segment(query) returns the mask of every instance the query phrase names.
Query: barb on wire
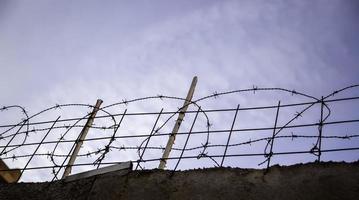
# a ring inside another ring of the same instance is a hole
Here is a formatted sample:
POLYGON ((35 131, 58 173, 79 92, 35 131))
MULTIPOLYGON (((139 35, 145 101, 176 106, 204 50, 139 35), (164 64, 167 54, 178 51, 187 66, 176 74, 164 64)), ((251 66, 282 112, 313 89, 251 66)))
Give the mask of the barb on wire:
MULTIPOLYGON (((76 163, 72 166, 89 166, 94 165, 98 168, 105 165, 121 162, 124 158, 116 155, 115 161, 109 154, 110 150, 128 151, 129 156, 133 151, 135 156, 130 159, 137 163, 135 169, 143 169, 148 167, 147 163, 159 161, 163 150, 162 144, 154 141, 154 145, 150 145, 150 140, 155 141, 152 137, 160 138, 167 137, 171 134, 163 130, 179 114, 184 106, 191 106, 196 109, 185 112, 195 114, 194 122, 188 131, 178 132, 177 135, 187 136, 183 147, 173 147, 172 150, 177 151, 179 155, 167 159, 177 161, 173 169, 177 170, 182 159, 204 160, 213 163, 216 168, 222 166, 225 160, 232 166, 231 157, 264 156, 267 163, 267 170, 270 165, 271 158, 275 155, 315 154, 319 162, 323 153, 350 151, 358 151, 359 147, 351 146, 350 140, 359 139, 359 134, 342 133, 335 135, 323 134, 323 126, 338 124, 358 123, 359 119, 354 119, 331 121, 327 121, 333 113, 331 107, 337 102, 359 100, 359 97, 351 96, 344 98, 332 98, 343 92, 359 87, 359 85, 353 85, 335 91, 320 98, 291 89, 279 88, 266 88, 255 86, 251 88, 221 92, 216 91, 209 95, 191 101, 174 111, 169 111, 134 113, 128 113, 126 108, 122 113, 111 113, 111 109, 118 110, 116 106, 127 106, 134 103, 157 100, 162 101, 185 101, 184 98, 162 95, 162 94, 134 99, 124 99, 119 102, 99 108, 99 112, 103 114, 94 118, 110 119, 111 124, 93 124, 87 127, 95 131, 97 137, 80 140, 89 144, 85 150, 80 152, 77 156, 93 162, 87 163, 76 163), (301 97, 309 101, 290 104, 282 104, 267 106, 233 108, 205 110, 202 104, 205 100, 214 99, 220 100, 226 96, 247 93, 254 95, 263 92, 281 92, 293 96, 301 97), (234 125, 238 112, 244 110, 267 110, 277 108, 277 113, 274 127, 255 127, 235 129, 234 125), (145 134, 133 134, 117 133, 124 120, 125 116, 134 116, 141 117, 146 115, 157 116, 151 130, 145 134), (274 152, 274 139, 277 147, 279 139, 291 142, 316 140, 312 146, 299 151, 292 151, 274 152), (221 123, 209 118, 208 113, 219 113, 236 111, 231 128, 219 130, 213 130, 213 123, 221 123), (297 120, 306 118, 308 111, 317 105, 321 105, 321 116, 319 122, 299 124, 292 124, 297 120), (284 122, 282 126, 277 126, 278 115, 279 109, 290 107, 297 109, 295 113, 286 116, 282 114, 284 122), (348 142, 348 146, 325 149, 321 145, 328 140, 339 140, 348 142), (296 128, 318 127, 318 133, 297 134, 296 128), (248 149, 249 153, 239 152, 232 154, 226 152, 242 146, 248 149), (234 134, 239 135, 244 132, 255 132, 249 139, 245 140, 241 137, 234 137, 234 134), (226 142, 222 143, 214 139, 224 133, 228 134, 226 142), (195 121, 204 124, 200 130, 195 130, 195 121), (273 131, 271 137, 267 136, 259 131, 273 131), (264 150, 261 154, 250 150, 262 150, 262 146, 264 150), (199 139, 193 139, 195 135, 204 135, 199 139), (145 150, 159 151, 155 155, 151 152, 145 150), (224 155, 217 154, 224 150, 224 155), (160 117, 164 120, 160 124, 160 117), (290 130, 289 134, 283 130, 290 130), (222 160, 219 164, 216 159, 222 160), (187 151, 189 156, 184 156, 187 151), (127 140, 132 140, 130 144, 127 140)), ((92 109, 93 105, 85 104, 58 104, 31 115, 22 106, 0 106, 0 114, 16 111, 20 111, 21 119, 13 124, 0 124, 0 159, 18 163, 22 159, 28 159, 21 169, 22 173, 27 170, 49 169, 53 175, 53 180, 57 180, 59 172, 67 167, 66 162, 79 139, 71 139, 71 133, 87 126, 80 123, 89 118, 89 114, 75 118, 67 118, 44 121, 36 121, 37 118, 51 111, 56 112, 64 112, 66 108, 77 108, 92 109), (48 160, 51 165, 47 166, 32 167, 29 163, 40 157, 48 160), (31 145, 36 147, 33 153, 26 151, 31 145), (54 133, 47 138, 50 133, 54 133)))
POLYGON ((104 153, 98 158, 97 159, 94 163, 94 165, 97 164, 97 168, 99 168, 102 162, 106 155, 110 150, 110 148, 111 144, 117 139, 115 137, 117 132, 120 127, 123 120, 127 112, 127 109, 126 109, 123 114, 121 120, 120 118, 120 122, 117 124, 115 129, 107 145, 105 146, 104 153))

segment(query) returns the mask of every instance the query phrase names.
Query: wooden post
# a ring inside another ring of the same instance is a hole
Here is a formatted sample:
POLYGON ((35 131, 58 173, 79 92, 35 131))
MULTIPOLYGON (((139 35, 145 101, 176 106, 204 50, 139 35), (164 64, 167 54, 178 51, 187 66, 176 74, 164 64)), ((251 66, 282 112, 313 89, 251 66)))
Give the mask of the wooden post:
POLYGON ((160 169, 164 169, 166 165, 166 161, 169 155, 175 140, 176 136, 184 117, 187 110, 188 106, 191 102, 194 92, 197 82, 197 78, 196 75, 193 79, 189 90, 185 101, 183 107, 180 109, 179 114, 171 134, 169 138, 164 152, 158 168, 160 169))
POLYGON ((93 123, 95 117, 103 101, 100 99, 98 99, 91 114, 82 130, 80 134, 79 139, 71 156, 67 166, 66 167, 63 175, 62 178, 63 179, 71 173, 72 167, 75 161, 79 151, 83 143, 84 138, 85 139, 88 132, 90 128, 93 123))
POLYGON ((11 169, 7 166, 5 162, 3 162, 0 158, 0 170, 4 170, 2 171, 0 171, 0 183, 16 183, 19 179, 21 175, 21 173, 20 169, 11 169))

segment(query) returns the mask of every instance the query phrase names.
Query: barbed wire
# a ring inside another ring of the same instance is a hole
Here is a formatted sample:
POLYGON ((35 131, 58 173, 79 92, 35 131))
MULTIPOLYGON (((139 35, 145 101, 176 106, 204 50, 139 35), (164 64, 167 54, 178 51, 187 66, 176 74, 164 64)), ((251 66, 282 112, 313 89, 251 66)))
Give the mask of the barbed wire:
MULTIPOLYGON (((29 168, 28 166, 33 157, 46 157, 52 164, 52 173, 54 176, 53 180, 57 180, 60 172, 64 167, 69 166, 65 164, 72 152, 75 146, 80 142, 102 141, 107 140, 106 144, 96 150, 91 151, 77 155, 77 157, 88 157, 97 156, 91 165, 98 167, 109 162, 104 162, 108 153, 112 150, 133 150, 137 152, 138 159, 132 161, 137 163, 136 168, 145 169, 140 165, 147 162, 158 161, 161 159, 144 159, 146 150, 164 150, 163 146, 148 146, 152 137, 159 137, 168 136, 173 133, 161 132, 183 108, 191 105, 197 108, 197 111, 187 111, 183 114, 195 113, 196 115, 191 128, 189 132, 179 132, 178 135, 188 135, 183 148, 172 148, 172 150, 181 152, 176 165, 173 170, 177 169, 181 159, 187 159, 194 158, 199 159, 206 158, 212 161, 216 167, 222 166, 226 158, 232 156, 226 154, 228 148, 236 147, 246 145, 250 146, 265 141, 264 152, 260 154, 256 153, 252 155, 259 156, 264 156, 265 160, 259 164, 267 163, 267 169, 270 165, 270 158, 275 155, 290 154, 290 152, 283 152, 280 154, 273 152, 274 140, 281 139, 317 139, 312 147, 307 151, 301 151, 316 155, 319 162, 322 152, 331 152, 331 149, 324 150, 321 148, 322 140, 328 139, 347 140, 359 137, 359 135, 354 134, 348 135, 337 135, 327 136, 323 135, 323 126, 331 124, 341 124, 359 122, 359 119, 355 119, 327 122, 332 113, 331 109, 328 103, 355 100, 359 99, 359 97, 350 97, 335 99, 328 99, 342 92, 359 87, 359 85, 352 85, 338 90, 319 98, 300 92, 283 88, 260 88, 254 85, 252 88, 222 92, 214 92, 213 94, 190 101, 175 111, 168 111, 135 113, 127 113, 127 109, 122 113, 112 113, 108 110, 117 106, 126 106, 133 103, 154 100, 166 100, 185 101, 186 99, 180 97, 161 95, 151 96, 129 100, 124 99, 120 102, 101 107, 98 110, 106 115, 94 117, 94 119, 105 119, 110 118, 112 122, 111 125, 99 125, 93 124, 89 126, 79 124, 83 121, 89 119, 91 111, 82 117, 51 120, 30 122, 35 118, 51 111, 60 110, 64 108, 79 107, 93 109, 94 106, 87 104, 57 104, 41 111, 30 116, 26 110, 22 107, 17 105, 11 106, 4 106, 0 108, 0 112, 7 112, 13 109, 19 109, 24 116, 21 121, 15 124, 4 124, 0 125, 0 129, 6 129, 0 133, 0 141, 5 140, 8 142, 4 145, 0 146, 1 151, 0 158, 4 160, 10 160, 15 161, 18 159, 29 158, 29 160, 23 168, 21 168, 22 173, 26 170, 38 168, 29 168), (286 104, 275 106, 243 107, 237 106, 237 108, 206 110, 199 104, 206 100, 235 94, 248 93, 249 91, 255 94, 259 92, 281 92, 302 97, 311 101, 292 104, 286 104), (238 111, 244 110, 277 109, 276 120, 282 107, 297 107, 299 106, 306 106, 295 113, 284 125, 280 126, 269 127, 237 129, 234 128, 238 111), (135 135, 116 135, 123 121, 124 117, 130 115, 136 116, 153 115, 157 115, 157 118, 149 134, 135 135), (70 132, 76 128, 83 128, 86 127, 97 130, 112 131, 111 136, 107 137, 90 138, 82 140, 79 138, 70 140, 64 139, 70 132), (232 112, 236 112, 233 121, 231 129, 211 130, 212 125, 208 113, 232 112), (230 143, 232 133, 244 131, 255 131, 259 130, 272 130, 274 134, 270 137, 266 136, 241 142, 230 143), (294 125, 291 124, 318 103, 321 107, 321 113, 319 122, 294 125), (318 135, 304 135, 298 134, 284 135, 280 135, 285 129, 292 128, 309 127, 312 126, 318 126, 318 135), (221 132, 225 132, 229 133, 226 144, 216 144, 211 141, 211 134, 221 132), (139 141, 139 146, 124 145, 112 145, 116 140, 125 138, 145 138, 139 141), (198 145, 187 148, 187 143, 191 134, 205 134, 205 139, 198 145), (195 131, 191 131, 199 115, 204 116, 205 130, 195 131), (27 142, 30 135, 35 133, 47 131, 46 135, 41 142, 27 142), (34 153, 19 154, 19 152, 11 153, 18 149, 29 145, 38 145, 34 153), (55 130, 65 130, 60 135, 59 140, 44 141, 47 134, 55 130), (66 154, 57 153, 59 144, 72 144, 70 151, 66 154), (45 144, 54 144, 53 149, 45 153, 36 153, 40 146, 45 144), (220 156, 211 154, 208 151, 216 148, 225 148, 224 154, 220 156), (185 152, 189 152, 197 150, 200 152, 192 156, 183 156, 185 152), (12 144, 17 136, 22 136, 21 142, 17 144, 12 144), (163 122, 159 123, 160 116, 167 116, 163 122), (37 127, 35 126, 51 124, 51 127, 37 127), (121 116, 120 122, 115 121, 117 116, 121 116), (57 125, 55 124, 65 122, 70 124, 57 125), (63 158, 59 164, 56 158, 63 158), (222 158, 221 164, 215 158, 222 158)), ((169 157, 168 160, 173 160, 175 157, 169 157)), ((75 164, 71 166, 82 166, 75 164)), ((356 150, 354 147, 350 150, 356 150)))

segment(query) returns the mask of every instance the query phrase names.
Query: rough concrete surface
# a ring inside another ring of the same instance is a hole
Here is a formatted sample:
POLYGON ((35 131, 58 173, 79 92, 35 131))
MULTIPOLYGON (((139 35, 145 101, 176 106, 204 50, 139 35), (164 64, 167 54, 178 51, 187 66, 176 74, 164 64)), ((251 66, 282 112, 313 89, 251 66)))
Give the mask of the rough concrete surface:
POLYGON ((27 199, 33 200, 38 199, 56 199, 60 200, 71 199, 86 199, 90 200, 99 199, 118 199, 122 200, 149 199, 204 199, 209 200, 216 199, 275 200, 279 199, 310 200, 359 199, 359 162, 351 163, 318 163, 302 164, 286 167, 272 166, 266 174, 264 170, 229 168, 222 168, 200 169, 176 172, 171 176, 171 171, 153 170, 125 172, 113 172, 98 176, 74 181, 70 182, 58 181, 51 183, 32 183, 0 184, 0 199, 12 199, 16 200, 27 199))

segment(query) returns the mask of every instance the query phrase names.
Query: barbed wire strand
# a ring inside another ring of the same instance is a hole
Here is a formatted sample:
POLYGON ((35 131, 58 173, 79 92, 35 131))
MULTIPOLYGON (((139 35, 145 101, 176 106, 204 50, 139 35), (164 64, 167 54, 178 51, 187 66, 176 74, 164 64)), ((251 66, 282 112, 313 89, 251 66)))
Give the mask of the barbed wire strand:
MULTIPOLYGON (((182 148, 173 147, 173 150, 181 151, 174 169, 176 170, 181 159, 192 158, 200 159, 207 158, 217 165, 214 166, 222 166, 225 158, 229 157, 242 156, 259 155, 264 156, 267 162, 267 170, 270 165, 270 158, 275 155, 293 154, 304 153, 304 152, 316 155, 319 162, 322 152, 344 151, 357 150, 357 148, 322 149, 322 139, 344 139, 357 138, 359 135, 350 135, 322 136, 322 130, 324 125, 358 122, 359 120, 355 119, 327 122, 331 114, 331 110, 328 103, 359 99, 359 97, 349 97, 337 99, 330 99, 338 94, 351 89, 359 87, 359 85, 352 85, 335 91, 319 99, 313 96, 300 92, 283 88, 260 88, 256 86, 252 88, 222 92, 215 92, 211 95, 205 96, 189 102, 186 106, 192 105, 196 107, 197 111, 188 111, 185 113, 196 113, 195 119, 191 127, 189 132, 177 133, 187 135, 187 139, 182 148), (265 106, 248 108, 244 108, 230 109, 220 109, 204 110, 198 103, 208 99, 216 99, 219 97, 227 95, 252 92, 255 94, 263 91, 282 92, 300 96, 315 101, 292 104, 287 104, 275 106, 265 106), (246 109, 270 109, 277 108, 276 122, 280 107, 299 106, 307 106, 296 114, 282 126, 276 126, 269 128, 260 128, 234 129, 234 124, 238 111, 246 109), (316 138, 316 142, 312 148, 308 151, 287 152, 273 153, 274 139, 289 138, 293 140, 299 138, 305 139, 316 138), (231 129, 227 130, 210 130, 212 125, 208 116, 207 112, 223 112, 225 111, 236 111, 233 123, 231 129), (231 133, 245 131, 254 131, 257 130, 273 130, 272 137, 264 137, 239 143, 229 144, 231 133), (266 141, 263 154, 226 154, 228 148, 244 145, 249 145, 262 141, 266 141), (310 123, 298 125, 289 125, 294 121, 303 115, 302 114, 311 109, 316 104, 321 104, 321 115, 319 123, 310 123), (305 127, 311 126, 318 126, 318 136, 293 135, 279 135, 281 131, 288 128, 305 127), (210 142, 210 133, 229 132, 226 144, 218 144, 212 145, 210 142), (198 146, 187 148, 188 139, 191 134, 206 134, 205 141, 198 146), (195 122, 200 113, 205 119, 206 127, 206 131, 192 131, 195 122), (216 148, 219 147, 225 147, 224 155, 209 155, 206 148, 216 148), (191 151, 201 149, 198 155, 194 156, 183 156, 185 151, 191 151), (221 164, 219 165, 215 158, 222 158, 221 164), (267 147, 271 148, 267 154, 267 147), (324 109, 327 111, 324 117, 324 109)), ((65 137, 73 128, 85 127, 79 123, 83 120, 88 119, 89 114, 79 118, 67 118, 59 120, 60 116, 55 120, 35 122, 29 121, 47 112, 54 110, 58 110, 65 107, 82 107, 93 108, 94 106, 87 104, 56 104, 56 105, 45 109, 33 115, 29 116, 27 111, 22 107, 17 105, 1 107, 0 111, 8 111, 11 109, 20 109, 22 113, 25 117, 19 122, 12 125, 0 125, 0 128, 6 128, 0 134, 0 140, 8 140, 5 146, 0 146, 2 149, 0 155, 4 160, 31 157, 22 169, 21 174, 26 170, 38 168, 28 166, 31 160, 36 156, 47 156, 53 164, 51 167, 54 175, 52 181, 57 180, 57 176, 63 167, 66 167, 65 163, 79 139, 73 140, 66 140, 65 137), (37 145, 35 152, 31 154, 24 154, 7 156, 7 154, 27 145, 37 145), (27 143, 28 136, 39 131, 48 131, 40 142, 35 142, 27 143), (66 129, 57 141, 44 141, 48 134, 55 129, 59 130, 66 129), (57 147, 63 143, 73 143, 73 144, 68 154, 56 154, 57 147), (55 144, 53 150, 47 153, 36 153, 42 144, 55 144), (52 123, 50 127, 40 128, 33 127, 30 131, 30 126, 47 124, 52 123), (24 135, 23 138, 19 144, 12 144, 17 136, 24 135), (71 125, 65 125, 55 126, 55 123, 75 121, 71 125), (54 158, 64 158, 59 165, 54 158), (19 127, 14 133, 10 133, 17 127, 19 127), (22 131, 25 125, 26 130, 22 131)), ((150 115, 155 113, 127 113, 127 109, 121 114, 117 113, 113 114, 106 110, 115 106, 126 106, 130 103, 140 102, 150 100, 162 100, 166 99, 180 101, 186 100, 180 97, 161 95, 157 95, 128 100, 108 105, 98 109, 106 115, 95 117, 96 118, 111 118, 113 125, 107 126, 97 126, 93 124, 89 128, 105 130, 112 130, 112 136, 86 139, 82 141, 89 141, 109 139, 108 143, 94 151, 83 154, 77 156, 84 156, 99 155, 92 164, 98 167, 110 162, 104 162, 106 155, 113 149, 124 150, 126 149, 137 150, 139 159, 133 161, 142 169, 140 163, 155 161, 160 159, 143 159, 144 153, 147 149, 152 149, 163 150, 162 146, 148 146, 150 138, 154 136, 165 136, 171 133, 159 133, 171 120, 174 116, 181 112, 181 107, 177 111, 163 112, 163 108, 159 113, 155 112, 158 116, 150 134, 140 135, 127 135, 115 136, 125 115, 150 115), (115 140, 121 138, 140 138, 142 137, 146 138, 140 143, 140 146, 117 146, 111 145, 115 140), (156 128, 159 117, 164 114, 169 115, 160 126, 156 128), (120 121, 117 125, 116 116, 122 116, 120 121)), ((83 164, 75 164, 72 166, 80 166, 83 164)), ((168 159, 176 159, 176 157, 171 157, 168 159)))

